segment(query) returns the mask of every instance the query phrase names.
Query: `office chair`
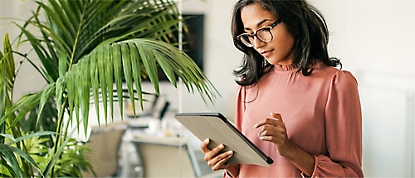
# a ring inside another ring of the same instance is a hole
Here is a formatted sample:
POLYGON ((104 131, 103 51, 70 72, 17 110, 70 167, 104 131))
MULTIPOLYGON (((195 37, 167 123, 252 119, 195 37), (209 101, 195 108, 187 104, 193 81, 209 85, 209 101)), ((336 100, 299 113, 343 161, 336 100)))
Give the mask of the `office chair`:
MULTIPOLYGON (((90 160, 97 177, 112 177, 116 175, 118 171, 119 167, 118 160, 119 162, 119 157, 118 153, 122 137, 127 127, 127 124, 122 122, 118 123, 108 123, 108 126, 93 127, 89 139, 86 143, 87 147, 91 149, 93 153, 87 154, 90 160)), ((93 173, 89 172, 82 172, 82 177, 94 177, 93 173)))

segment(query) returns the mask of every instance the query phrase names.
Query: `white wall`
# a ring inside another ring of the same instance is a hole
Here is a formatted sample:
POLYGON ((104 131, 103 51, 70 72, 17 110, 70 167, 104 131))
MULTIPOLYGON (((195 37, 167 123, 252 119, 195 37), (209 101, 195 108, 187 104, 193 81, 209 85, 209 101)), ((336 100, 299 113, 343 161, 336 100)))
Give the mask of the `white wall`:
POLYGON ((415 83, 413 78, 403 77, 397 78, 392 76, 370 73, 365 73, 359 74, 361 99, 363 111, 363 166, 365 173, 368 177, 415 177, 415 144, 414 140, 415 116, 415 83))
POLYGON ((387 73, 395 75, 404 75, 415 76, 415 70, 411 70, 415 65, 415 60, 410 60, 415 54, 414 46, 415 36, 412 31, 415 27, 415 21, 411 19, 415 14, 415 1, 411 0, 401 0, 397 1, 389 0, 313 0, 309 1, 322 11, 326 18, 331 33, 330 48, 331 54, 341 58, 347 69, 359 70, 383 73, 387 73))
MULTIPOLYGON (((311 3, 321 10, 327 21, 331 35, 329 47, 330 55, 341 58, 344 69, 352 71, 360 83, 363 110, 364 148, 364 169, 367 176, 371 177, 384 176, 400 176, 415 177, 414 151, 415 145, 407 140, 414 140, 413 112, 414 108, 413 97, 410 90, 415 82, 415 58, 415 36, 413 32, 415 25, 414 15, 415 0, 310 0, 311 3), (404 167, 400 169, 388 169, 388 168, 404 167), (383 138, 389 135, 388 139, 383 140, 383 138), (377 84, 383 85, 372 85, 373 82, 377 84)), ((231 117, 233 113, 233 99, 236 87, 232 72, 240 63, 242 55, 233 46, 230 34, 230 23, 231 11, 233 4, 237 0, 183 0, 183 13, 205 13, 205 73, 223 96, 217 99, 215 105, 205 105, 197 94, 192 95, 174 88, 167 84, 162 84, 161 92, 172 102, 172 109, 183 111, 219 111, 231 117), (180 105, 179 96, 183 99, 180 105)), ((0 9, 0 17, 9 16, 17 17, 28 12, 28 6, 12 0, 3 0, 0 9)), ((20 78, 20 83, 17 89, 18 95, 41 88, 41 83, 34 79, 33 70, 25 69, 20 78)), ((6 32, 5 28, 0 28, 0 36, 6 32)), ((150 86, 144 86, 150 90, 150 86)))

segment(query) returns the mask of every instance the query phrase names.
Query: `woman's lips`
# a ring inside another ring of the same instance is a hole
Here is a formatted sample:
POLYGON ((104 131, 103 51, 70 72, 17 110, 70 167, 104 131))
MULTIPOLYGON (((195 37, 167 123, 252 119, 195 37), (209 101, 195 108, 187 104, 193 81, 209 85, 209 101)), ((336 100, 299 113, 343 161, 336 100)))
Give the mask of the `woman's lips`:
POLYGON ((273 50, 264 51, 260 53, 260 54, 266 58, 270 56, 272 51, 275 49, 271 49, 273 50))

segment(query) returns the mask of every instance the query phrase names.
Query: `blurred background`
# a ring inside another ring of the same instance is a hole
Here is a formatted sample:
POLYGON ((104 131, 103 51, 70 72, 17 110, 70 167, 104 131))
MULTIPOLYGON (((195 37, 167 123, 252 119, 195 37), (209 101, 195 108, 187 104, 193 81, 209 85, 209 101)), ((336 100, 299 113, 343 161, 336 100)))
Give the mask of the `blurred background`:
MULTIPOLYGON (((344 69, 352 72, 358 80, 363 114, 363 167, 366 177, 415 177, 415 69, 415 36, 413 32, 415 28, 415 0, 309 0, 309 2, 320 10, 326 19, 330 32, 329 51, 331 56, 340 58, 344 69)), ((204 72, 218 90, 222 96, 216 100, 215 104, 205 104, 198 94, 188 94, 181 86, 177 89, 166 83, 161 83, 161 95, 170 102, 168 113, 214 111, 220 112, 230 118, 234 117, 234 103, 236 87, 232 71, 240 65, 242 54, 233 46, 230 30, 231 12, 235 0, 176 0, 184 15, 197 16, 195 36, 191 37, 198 41, 198 47, 197 57, 204 72)), ((27 93, 37 91, 46 85, 41 77, 29 63, 24 62, 17 78, 15 98, 27 93)), ((23 18, 29 17, 34 2, 18 0, 0 0, 0 18, 10 17, 23 18)), ((13 40, 18 32, 7 20, 0 20, 0 34, 3 38, 6 31, 13 40)), ((150 83, 144 83, 144 88, 151 91, 150 83)))

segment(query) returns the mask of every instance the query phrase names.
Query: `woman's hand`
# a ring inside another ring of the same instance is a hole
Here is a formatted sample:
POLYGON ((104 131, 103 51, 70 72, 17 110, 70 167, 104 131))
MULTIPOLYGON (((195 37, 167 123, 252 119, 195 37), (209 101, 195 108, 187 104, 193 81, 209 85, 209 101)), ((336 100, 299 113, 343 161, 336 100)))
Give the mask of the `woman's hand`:
POLYGON ((209 150, 208 145, 210 141, 209 139, 205 139, 200 145, 202 152, 205 155, 204 159, 211 168, 215 171, 222 169, 227 169, 229 165, 228 164, 224 164, 232 157, 233 153, 233 151, 228 151, 221 153, 220 152, 224 147, 224 145, 222 144, 218 145, 218 146, 212 149, 210 149, 209 150))
POLYGON ((256 124, 254 127, 257 128, 263 127, 259 133, 259 139, 270 142, 274 143, 277 148, 280 155, 286 158, 292 162, 297 168, 307 175, 312 175, 314 170, 315 164, 315 160, 313 156, 300 148, 289 140, 287 134, 286 128, 280 114, 271 113, 271 117, 264 120, 256 124))
POLYGON ((289 153, 292 147, 292 145, 288 138, 286 128, 280 114, 272 113, 271 112, 271 117, 264 120, 258 123, 253 127, 258 128, 262 127, 261 131, 259 133, 259 139, 271 142, 275 144, 281 156, 287 156, 289 153))

